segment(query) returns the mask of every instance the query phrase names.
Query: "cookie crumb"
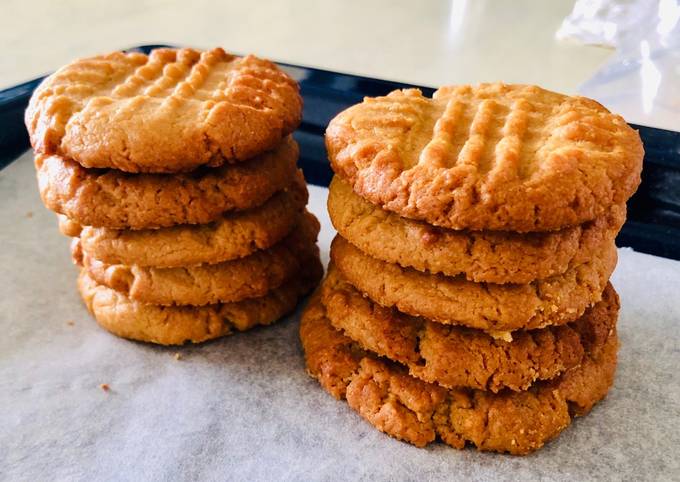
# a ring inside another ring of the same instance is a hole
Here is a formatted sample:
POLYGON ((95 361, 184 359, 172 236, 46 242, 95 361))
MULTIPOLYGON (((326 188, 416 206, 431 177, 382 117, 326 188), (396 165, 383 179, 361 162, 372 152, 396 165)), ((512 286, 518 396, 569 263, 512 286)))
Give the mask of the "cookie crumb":
POLYGON ((25 218, 31 218, 33 217, 33 213, 32 211, 28 211, 25 216, 27 217, 25 218))
POLYGON ((435 243, 440 238, 440 234, 433 228, 429 228, 424 231, 421 237, 421 240, 424 246, 429 246, 435 243))
POLYGON ((101 383, 99 387, 105 392, 108 392, 110 389, 109 385, 105 383, 102 384, 101 383))
POLYGON ((489 330, 488 333, 491 336, 495 339, 500 340, 502 340, 509 343, 513 341, 512 333, 511 331, 497 330, 489 330))
POLYGON ((66 324, 70 326, 74 326, 75 324, 76 323, 72 320, 68 320, 67 319, 66 324))
POLYGON ((181 360, 182 358, 181 354, 178 352, 174 354, 174 359, 177 360, 181 360))

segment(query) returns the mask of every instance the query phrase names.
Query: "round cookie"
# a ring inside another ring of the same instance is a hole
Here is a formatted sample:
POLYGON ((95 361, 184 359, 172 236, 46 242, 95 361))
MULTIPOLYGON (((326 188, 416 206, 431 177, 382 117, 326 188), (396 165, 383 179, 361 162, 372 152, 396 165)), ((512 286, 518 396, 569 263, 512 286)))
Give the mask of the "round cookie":
POLYGON ((640 137, 620 116, 612 114, 594 100, 562 95, 533 86, 494 84, 440 88, 430 100, 415 89, 398 90, 384 97, 370 98, 342 112, 330 122, 326 132, 326 145, 333 170, 350 184, 355 192, 370 202, 405 217, 452 229, 501 230, 521 232, 554 230, 587 222, 605 214, 610 207, 622 204, 635 192, 640 181, 643 153, 640 137))
POLYGON ((228 213, 213 223, 198 225, 181 225, 153 230, 118 230, 106 228, 81 227, 64 217, 60 217, 60 230, 66 235, 79 236, 83 252, 93 259, 109 264, 152 266, 158 268, 188 267, 204 264, 214 264, 248 256, 256 251, 270 248, 291 232, 307 202, 308 194, 303 175, 299 172, 289 187, 277 193, 261 206, 242 212, 228 213))
POLYGON ((258 325, 269 325, 294 310, 299 300, 317 284, 323 273, 323 269, 318 259, 312 259, 305 267, 305 271, 298 277, 292 279, 261 297, 230 303, 215 304, 200 307, 186 306, 165 307, 146 304, 133 301, 116 291, 97 284, 89 277, 86 270, 82 270, 78 280, 79 291, 88 309, 103 328, 116 335, 125 338, 164 345, 177 345, 202 342, 231 334, 235 331, 244 331, 258 325))
POLYGON ((320 291, 327 318, 332 325, 365 349, 405 365, 412 376, 448 388, 471 388, 498 392, 503 389, 525 391, 536 381, 551 379, 581 364, 588 341, 608 336, 616 323, 619 306, 617 294, 609 284, 605 290, 602 300, 589 309, 576 321, 567 325, 513 333, 511 341, 498 340, 480 331, 432 322, 428 320, 402 314, 395 310, 381 307, 362 295, 342 277, 331 264, 326 278, 322 283, 320 291))
POLYGON ((588 260, 613 242, 625 219, 626 205, 613 206, 607 214, 589 222, 554 232, 519 233, 492 231, 456 231, 436 227, 423 222, 407 219, 369 203, 354 193, 349 185, 336 176, 331 182, 328 200, 328 210, 332 223, 342 237, 367 254, 378 259, 423 271, 451 276, 463 274, 469 281, 499 283, 525 283, 563 273, 569 269, 588 260))
POLYGON ((46 207, 69 218, 80 225, 121 229, 141 229, 167 227, 179 224, 205 224, 219 219, 225 212, 249 209, 260 205, 278 191, 289 185, 297 170, 298 145, 291 137, 287 137, 277 148, 247 162, 211 169, 202 169, 191 173, 171 175, 157 174, 129 174, 115 170, 103 170, 85 169, 77 163, 57 156, 36 155, 35 159, 40 195, 46 207))
POLYGON ((599 301, 617 261, 616 247, 613 243, 592 259, 560 275, 526 284, 495 284, 470 282, 461 277, 449 277, 429 274, 376 259, 365 254, 337 235, 331 245, 331 260, 347 280, 360 291, 382 306, 395 307, 400 311, 415 316, 421 316, 441 323, 467 326, 488 331, 506 331, 541 328, 550 325, 562 325, 578 319, 588 307, 599 301))
POLYGON ((286 280, 295 276, 310 260, 319 258, 319 251, 315 243, 320 227, 314 215, 306 213, 290 235, 270 249, 256 252, 250 256, 216 264, 177 268, 162 268, 120 265, 109 265, 83 255, 83 265, 94 281, 123 294, 131 300, 156 305, 186 305, 199 306, 222 302, 233 302, 263 296, 269 291, 278 287, 286 280))
POLYGON ((75 61, 47 77, 32 95, 24 118, 33 146, 37 153, 62 156, 90 168, 113 168, 128 172, 170 173, 190 171, 201 166, 213 167, 248 159, 273 148, 299 125, 302 112, 302 101, 297 83, 271 62, 252 56, 236 57, 219 48, 201 52, 191 49, 156 49, 150 54, 118 52, 75 61))
POLYGON ((618 344, 615 327, 602 339, 593 340, 580 366, 549 382, 539 382, 525 392, 504 391, 496 394, 479 390, 446 389, 409 376, 404 368, 363 350, 354 341, 332 328, 319 297, 315 294, 302 316, 300 332, 308 373, 319 381, 323 388, 338 399, 345 398, 352 409, 380 430, 394 437, 422 447, 438 438, 455 448, 462 449, 469 443, 484 451, 505 452, 513 454, 526 454, 536 450, 555 437, 571 423, 572 417, 586 415, 595 404, 606 396, 615 375, 618 344))

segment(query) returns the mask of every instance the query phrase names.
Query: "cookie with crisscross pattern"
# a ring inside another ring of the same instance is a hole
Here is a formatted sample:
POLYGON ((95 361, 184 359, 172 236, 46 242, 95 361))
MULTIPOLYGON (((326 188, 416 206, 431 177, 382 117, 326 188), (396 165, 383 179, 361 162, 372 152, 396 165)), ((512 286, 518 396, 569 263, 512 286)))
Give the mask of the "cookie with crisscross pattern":
POLYGON ((295 129, 301 120, 302 102, 296 82, 272 63, 254 56, 237 57, 218 48, 202 52, 191 49, 156 49, 149 54, 117 52, 74 61, 46 78, 36 90, 29 103, 25 119, 33 147, 38 153, 59 155, 76 161, 86 168, 114 168, 125 171, 165 173, 189 171, 201 166, 218 166, 248 159, 271 149, 295 129))
POLYGON ((620 116, 612 114, 596 102, 585 98, 561 95, 533 86, 496 84, 475 86, 442 87, 429 99, 415 89, 395 91, 385 97, 369 98, 341 113, 331 121, 326 132, 326 144, 334 171, 350 183, 356 193, 375 204, 406 217, 453 229, 504 230, 521 232, 553 230, 590 221, 604 214, 611 206, 624 203, 635 191, 640 181, 643 151, 639 136, 620 116))

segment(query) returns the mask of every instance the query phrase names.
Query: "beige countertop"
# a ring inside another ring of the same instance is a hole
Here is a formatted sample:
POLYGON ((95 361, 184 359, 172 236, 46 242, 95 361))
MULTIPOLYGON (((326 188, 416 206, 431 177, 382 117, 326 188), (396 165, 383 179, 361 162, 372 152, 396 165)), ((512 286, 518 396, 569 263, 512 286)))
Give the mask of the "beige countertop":
POLYGON ((0 3, 0 44, 4 50, 0 62, 0 89, 48 73, 74 58, 142 44, 163 43, 201 47, 221 46, 237 53, 253 53, 275 60, 356 74, 433 86, 448 83, 472 83, 497 80, 538 84, 551 89, 572 93, 602 65, 612 50, 560 42, 554 39, 555 32, 572 7, 572 0, 525 0, 517 1, 485 0, 427 0, 418 2, 387 0, 215 1, 121 0, 113 2, 97 2, 85 0, 37 1, 5 0, 0 3))

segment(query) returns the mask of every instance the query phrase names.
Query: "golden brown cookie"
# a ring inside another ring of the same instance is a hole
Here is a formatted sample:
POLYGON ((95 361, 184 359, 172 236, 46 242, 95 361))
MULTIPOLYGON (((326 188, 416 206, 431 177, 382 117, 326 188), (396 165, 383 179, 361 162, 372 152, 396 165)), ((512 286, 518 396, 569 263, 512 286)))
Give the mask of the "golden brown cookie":
POLYGON ((423 220, 435 225, 452 229, 501 230, 522 232, 554 230, 587 222, 605 214, 612 206, 624 203, 637 189, 642 168, 643 148, 639 136, 620 116, 612 114, 596 102, 582 97, 563 96, 535 86, 495 84, 440 88, 430 100, 414 89, 393 92, 385 97, 369 98, 341 113, 331 121, 326 132, 326 145, 334 171, 349 182, 355 192, 370 202, 408 218, 423 220))
POLYGON ((618 342, 615 327, 604 337, 591 340, 587 345, 587 351, 580 366, 549 382, 538 382, 526 392, 503 391, 496 394, 479 390, 447 389, 414 378, 402 367, 361 349, 356 343, 333 328, 328 320, 319 296, 315 294, 303 314, 300 327, 300 334, 309 374, 318 380, 324 389, 337 398, 346 398, 349 405, 370 423, 389 435, 422 447, 438 438, 456 448, 462 449, 467 443, 475 445, 479 450, 526 454, 538 449, 569 425, 573 417, 587 414, 595 404, 606 396, 615 374, 618 342))
POLYGON ((103 328, 120 337, 164 345, 181 345, 189 342, 198 343, 231 334, 235 331, 244 331, 258 325, 269 325, 294 310, 297 302, 317 284, 323 273, 323 269, 318 259, 312 259, 305 267, 304 272, 261 297, 236 302, 210 305, 199 307, 185 306, 165 307, 145 304, 133 301, 116 291, 97 284, 89 276, 86 271, 82 269, 78 282, 79 291, 88 309, 103 328))
POLYGON ((82 249, 90 257, 108 264, 151 266, 158 268, 189 267, 201 264, 213 264, 245 257, 257 251, 270 248, 291 232, 307 202, 308 194, 304 179, 300 171, 291 186, 276 194, 261 206, 245 211, 226 214, 212 223, 200 225, 182 225, 152 230, 118 230, 106 228, 81 227, 64 216, 60 216, 60 230, 67 235, 80 237, 82 249))
POLYGON ((169 173, 190 171, 201 166, 215 167, 251 158, 273 148, 297 127, 301 119, 302 102, 296 82, 272 63, 253 56, 237 57, 218 48, 202 52, 191 49, 156 49, 150 55, 118 52, 75 61, 47 77, 32 95, 24 118, 33 146, 37 153, 64 157, 90 168, 113 168, 129 172, 169 173))
POLYGON ((412 376, 449 388, 472 388, 497 392, 505 388, 517 391, 524 391, 536 381, 551 379, 581 364, 589 340, 607 335, 615 326, 619 308, 618 297, 611 285, 606 288, 602 300, 586 311, 580 319, 567 325, 513 333, 511 341, 498 340, 477 330, 436 323, 425 319, 405 315, 393 309, 381 307, 362 295, 342 277, 331 264, 320 290, 327 317, 332 325, 365 349, 405 365, 412 376))
POLYGON ((360 291, 382 306, 395 307, 400 311, 415 316, 420 316, 442 323, 466 326, 488 331, 505 331, 540 328, 550 325, 562 325, 578 319, 588 307, 599 301, 617 261, 616 247, 613 243, 592 259, 560 275, 526 284, 498 284, 470 282, 461 277, 450 277, 425 273, 375 259, 363 253, 340 236, 336 236, 331 247, 331 260, 347 280, 360 291))
POLYGON ((328 200, 328 209, 332 223, 342 237, 367 254, 382 260, 423 271, 454 276, 464 274, 469 281, 499 283, 525 283, 563 273, 570 268, 585 262, 613 242, 625 219, 625 205, 613 206, 607 214, 587 223, 554 232, 518 233, 491 231, 457 231, 435 227, 421 221, 410 220, 371 204, 354 194, 348 184, 336 176, 331 183, 328 200))
POLYGON ((98 170, 84 168, 77 163, 57 156, 37 155, 35 159, 40 194, 44 204, 50 209, 69 218, 80 225, 121 229, 141 229, 167 227, 179 224, 205 224, 219 219, 225 212, 248 209, 261 205, 276 192, 289 185, 297 170, 298 145, 291 137, 287 137, 277 148, 249 161, 213 169, 200 169, 191 173, 171 175, 161 174, 129 174, 111 169, 98 170))
POLYGON ((300 272, 306 264, 319 257, 319 250, 315 243, 320 227, 314 215, 306 213, 301 221, 285 239, 268 250, 258 251, 246 257, 216 264, 177 268, 162 268, 121 265, 108 265, 83 253, 83 265, 95 282, 120 292, 133 301, 158 305, 186 305, 199 306, 222 302, 234 302, 249 298, 260 297, 300 272))

